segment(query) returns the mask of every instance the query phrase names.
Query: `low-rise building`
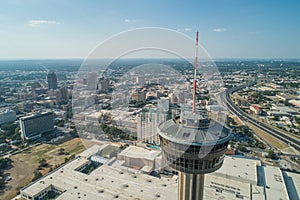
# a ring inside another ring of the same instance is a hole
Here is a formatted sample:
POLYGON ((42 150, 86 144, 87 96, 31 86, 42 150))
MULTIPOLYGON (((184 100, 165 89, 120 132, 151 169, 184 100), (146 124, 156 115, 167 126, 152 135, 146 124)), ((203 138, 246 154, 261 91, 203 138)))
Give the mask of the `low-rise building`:
POLYGON ((125 161, 124 166, 132 168, 141 170, 143 172, 147 173, 151 173, 155 168, 155 166, 160 166, 160 164, 155 163, 156 159, 161 153, 160 151, 152 150, 150 150, 134 146, 130 146, 117 155, 117 159, 125 161))
POLYGON ((136 101, 145 101, 146 99, 146 93, 147 92, 138 90, 136 91, 132 94, 132 99, 136 101))
POLYGON ((251 104, 250 107, 250 111, 251 111, 257 115, 260 115, 262 112, 261 108, 259 108, 261 107, 255 104, 251 104))
POLYGON ((294 106, 299 108, 300 106, 300 100, 291 100, 288 102, 294 106))
POLYGON ((7 123, 12 122, 16 120, 16 112, 13 110, 5 110, 1 112, 0 113, 0 125, 7 123))
POLYGON ((292 99, 296 97, 295 96, 285 93, 282 93, 275 95, 282 100, 287 101, 292 99))
POLYGON ((299 114, 299 112, 286 106, 280 106, 273 104, 271 109, 274 110, 281 112, 287 113, 291 115, 295 115, 299 114))
MULTIPOLYGON (((118 160, 114 157, 109 159, 101 158, 98 154, 97 159, 91 159, 100 151, 105 151, 106 145, 99 146, 95 145, 80 154, 73 160, 46 175, 20 190, 21 199, 45 199, 50 197, 61 200, 78 199, 92 200, 97 199, 141 199, 145 200, 156 199, 177 199, 178 175, 169 175, 153 176, 141 172, 145 163, 136 160, 142 160, 150 156, 151 160, 159 155, 160 151, 154 152, 137 147, 129 147, 121 152, 118 160)), ((281 200, 298 199, 299 189, 299 175, 295 173, 281 171, 280 168, 262 165, 261 160, 236 156, 225 156, 223 165, 220 169, 213 173, 205 175, 204 184, 204 199, 208 200, 221 199, 235 200, 239 199, 266 200, 266 199, 281 200)))
POLYGON ((287 116, 288 117, 291 115, 285 112, 271 111, 267 111, 268 116, 279 117, 287 116))

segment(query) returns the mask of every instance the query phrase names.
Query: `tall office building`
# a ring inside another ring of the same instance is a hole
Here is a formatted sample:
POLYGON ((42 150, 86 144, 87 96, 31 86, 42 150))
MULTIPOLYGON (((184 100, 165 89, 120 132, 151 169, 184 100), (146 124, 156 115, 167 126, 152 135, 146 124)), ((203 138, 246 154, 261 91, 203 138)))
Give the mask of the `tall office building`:
POLYGON ((68 102, 69 98, 69 92, 67 88, 65 87, 63 87, 59 89, 59 93, 57 97, 56 97, 58 102, 68 102))
POLYGON ((87 90, 95 90, 97 89, 98 81, 98 77, 97 73, 93 72, 89 73, 88 72, 86 80, 87 82, 87 90))
POLYGON ((56 76, 55 72, 49 72, 47 76, 48 89, 53 89, 53 90, 58 88, 57 80, 57 76, 56 76))
POLYGON ((169 100, 168 98, 160 97, 162 98, 158 99, 157 107, 151 107, 147 110, 144 109, 139 115, 137 119, 137 136, 138 140, 149 143, 154 144, 159 144, 159 138, 157 132, 157 127, 159 124, 168 120, 171 118, 171 114, 169 106, 169 100))
POLYGON ((41 137, 43 133, 45 133, 50 132, 54 130, 54 117, 53 112, 47 112, 41 113, 37 112, 30 116, 26 116, 19 119, 19 121, 21 129, 21 136, 23 140, 28 139, 35 139, 41 137))
POLYGON ((99 88, 101 91, 105 91, 109 90, 110 86, 110 82, 109 79, 105 78, 105 79, 100 80, 99 88))
POLYGON ((137 139, 144 142, 154 144, 159 144, 159 138, 157 132, 157 128, 158 124, 167 120, 168 115, 163 113, 158 112, 156 108, 151 108, 147 111, 143 110, 140 114, 137 119, 137 139))
POLYGON ((136 79, 136 84, 141 85, 139 86, 143 86, 145 83, 145 77, 141 76, 137 76, 136 79))

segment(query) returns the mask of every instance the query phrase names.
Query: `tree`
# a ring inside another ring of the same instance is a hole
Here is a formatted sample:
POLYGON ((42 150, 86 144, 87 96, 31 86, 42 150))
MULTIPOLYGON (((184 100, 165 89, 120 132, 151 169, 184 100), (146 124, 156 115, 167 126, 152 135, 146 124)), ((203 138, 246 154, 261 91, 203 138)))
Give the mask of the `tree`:
POLYGON ((5 180, 1 175, 0 177, 0 187, 4 185, 5 181, 5 180))
POLYGON ((60 148, 58 151, 59 156, 60 155, 64 155, 65 153, 65 149, 64 148, 60 148))
POLYGON ((276 159, 277 156, 273 150, 268 150, 268 153, 267 158, 276 159))
POLYGON ((67 110, 67 115, 66 113, 67 117, 68 118, 70 119, 73 118, 73 112, 72 107, 68 107, 67 110))
POLYGON ((34 176, 32 180, 33 181, 37 180, 38 179, 43 176, 41 172, 37 170, 35 171, 34 172, 34 176))
POLYGON ((234 126, 238 125, 237 124, 237 123, 234 119, 232 122, 233 127, 234 126))
POLYGON ((69 157, 65 157, 65 161, 63 162, 67 163, 70 159, 71 160, 75 158, 75 154, 73 154, 69 157))
POLYGON ((15 133, 15 134, 19 134, 20 129, 19 125, 17 128, 16 126, 15 133))
POLYGON ((252 138, 253 136, 253 135, 250 130, 248 126, 244 126, 240 127, 240 129, 241 133, 248 137, 252 138))
POLYGON ((300 124, 300 118, 299 117, 295 117, 295 120, 297 124, 300 124))
POLYGON ((19 126, 13 123, 11 124, 3 124, 1 127, 2 130, 5 130, 5 134, 7 135, 11 135, 15 133, 15 129, 19 126))
POLYGON ((45 159, 41 159, 39 162, 39 167, 46 167, 48 164, 46 160, 45 159))
POLYGON ((240 143, 237 148, 238 151, 245 152, 249 152, 249 150, 244 146, 245 145, 240 143))
POLYGON ((79 137, 79 135, 76 129, 74 129, 69 132, 72 137, 77 138, 79 137))
POLYGON ((0 171, 4 170, 6 168, 11 164, 12 160, 9 158, 4 158, 0 159, 0 171))

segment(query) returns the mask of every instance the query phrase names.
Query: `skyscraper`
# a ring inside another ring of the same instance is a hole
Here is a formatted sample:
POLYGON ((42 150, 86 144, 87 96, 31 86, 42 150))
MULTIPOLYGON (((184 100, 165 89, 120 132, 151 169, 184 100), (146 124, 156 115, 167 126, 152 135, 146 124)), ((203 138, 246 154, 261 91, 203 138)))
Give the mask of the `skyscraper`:
POLYGON ((87 83, 87 88, 85 89, 90 90, 95 90, 97 89, 98 81, 98 77, 97 73, 93 72, 89 73, 88 73, 86 78, 87 80, 86 79, 87 83))
POLYGON ((170 109, 169 98, 161 97, 157 102, 157 107, 152 106, 150 107, 144 107, 144 108, 138 116, 137 119, 137 134, 138 140, 153 144, 159 144, 159 138, 157 132, 157 126, 161 123, 166 121, 171 118, 171 113, 170 109))
POLYGON ((109 90, 110 85, 109 84, 109 79, 105 78, 105 79, 100 80, 100 85, 99 83, 100 87, 99 89, 102 91, 106 91, 109 90))
POLYGON ((49 89, 56 89, 58 88, 57 83, 57 77, 55 73, 56 72, 49 72, 47 75, 48 90, 49 89))

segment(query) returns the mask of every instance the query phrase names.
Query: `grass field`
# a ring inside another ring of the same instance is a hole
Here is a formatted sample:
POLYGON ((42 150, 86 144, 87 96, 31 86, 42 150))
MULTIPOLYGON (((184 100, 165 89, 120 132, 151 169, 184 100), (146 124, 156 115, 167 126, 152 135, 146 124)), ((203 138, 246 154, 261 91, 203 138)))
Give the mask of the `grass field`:
POLYGON ((237 126, 241 126, 244 125, 243 122, 240 121, 238 117, 233 117, 233 119, 235 122, 237 126))
POLYGON ((60 144, 42 144, 31 148, 25 151, 10 157, 13 162, 13 167, 10 169, 5 171, 6 174, 12 177, 12 179, 6 186, 4 190, 0 192, 0 199, 10 199, 17 195, 18 189, 26 185, 31 182, 32 178, 34 177, 33 172, 38 168, 40 159, 45 159, 49 165, 46 167, 40 170, 43 175, 49 171, 51 167, 53 168, 57 165, 61 164, 69 157, 73 154, 77 154, 83 151, 87 148, 97 143, 96 142, 88 141, 83 141, 79 138, 75 138, 60 144), (59 153, 59 149, 64 147, 66 154, 61 155, 59 153))
POLYGON ((287 148, 288 146, 287 144, 269 135, 260 129, 257 128, 249 123, 246 123, 249 127, 251 129, 265 141, 274 147, 279 149, 281 150, 287 148))

